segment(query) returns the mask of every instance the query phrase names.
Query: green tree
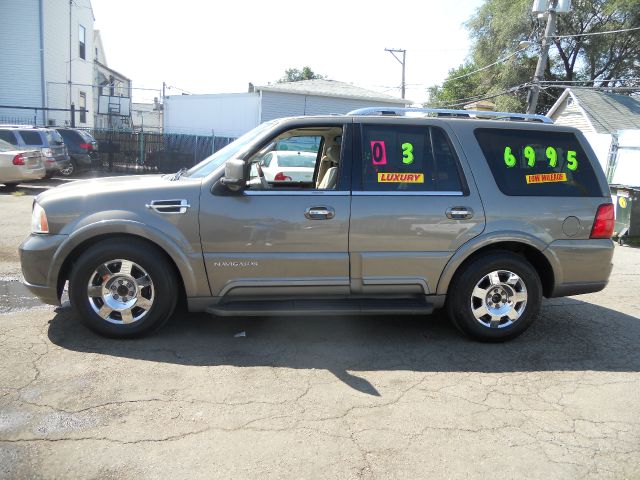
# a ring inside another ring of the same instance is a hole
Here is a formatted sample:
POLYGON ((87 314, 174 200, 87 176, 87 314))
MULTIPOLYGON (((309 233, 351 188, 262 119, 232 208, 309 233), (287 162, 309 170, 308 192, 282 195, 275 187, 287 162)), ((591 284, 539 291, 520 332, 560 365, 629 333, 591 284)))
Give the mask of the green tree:
POLYGON ((285 75, 278 80, 277 83, 295 82, 304 80, 321 79, 327 78, 323 75, 317 74, 308 66, 304 66, 302 69, 292 68, 285 70, 285 75))
MULTIPOLYGON (((545 20, 539 20, 531 12, 532 0, 486 0, 466 25, 473 43, 469 57, 463 65, 450 71, 447 79, 442 85, 429 88, 429 106, 444 106, 466 102, 456 100, 492 97, 499 110, 525 111, 527 91, 522 85, 532 80, 538 53, 538 45, 544 32, 545 20), (524 41, 535 42, 534 46, 518 52, 519 44, 524 41), (464 77, 458 78, 502 59, 496 65, 464 77)), ((549 52, 549 60, 543 81, 583 81, 585 85, 611 87, 621 84, 613 79, 640 77, 640 30, 591 36, 586 34, 640 27, 640 5, 638 0, 573 0, 570 13, 558 14, 557 35, 579 35, 575 37, 555 38, 549 52)), ((546 88, 541 95, 538 104, 538 113, 546 113, 563 88, 546 88)))

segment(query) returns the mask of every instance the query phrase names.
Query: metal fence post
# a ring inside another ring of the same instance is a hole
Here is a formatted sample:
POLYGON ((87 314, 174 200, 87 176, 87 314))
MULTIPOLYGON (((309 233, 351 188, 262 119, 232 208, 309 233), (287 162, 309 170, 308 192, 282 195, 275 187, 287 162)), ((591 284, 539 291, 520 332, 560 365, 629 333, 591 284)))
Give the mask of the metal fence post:
POLYGON ((140 131, 139 134, 139 146, 140 152, 138 162, 139 165, 144 165, 145 161, 145 148, 144 131, 140 131))
POLYGON ((211 152, 212 154, 215 153, 216 149, 215 148, 215 132, 216 131, 212 130, 212 148, 211 152))
POLYGON ((197 163, 197 158, 198 140, 199 136, 197 134, 195 137, 194 156, 194 160, 193 165, 196 165, 197 163))

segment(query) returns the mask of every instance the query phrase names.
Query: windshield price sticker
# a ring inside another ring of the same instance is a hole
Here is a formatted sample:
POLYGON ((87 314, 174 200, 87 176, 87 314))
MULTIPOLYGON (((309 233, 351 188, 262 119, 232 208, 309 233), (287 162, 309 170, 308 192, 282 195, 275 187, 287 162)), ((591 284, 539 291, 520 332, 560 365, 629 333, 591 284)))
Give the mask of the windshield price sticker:
POLYGON ((526 175, 526 184, 549 183, 566 182, 567 178, 566 173, 551 173, 549 174, 544 174, 526 175))
MULTIPOLYGON (((545 158, 544 160, 548 162, 549 167, 554 168, 557 166, 558 160, 558 154, 556 148, 549 146, 545 149, 545 158)), ((535 148, 526 145, 523 150, 523 155, 527 162, 527 167, 534 167, 537 161, 535 148)), ((511 147, 506 146, 504 150, 504 161, 506 166, 510 168, 516 166, 517 162, 517 158, 513 153, 511 147)), ((577 152, 572 150, 567 150, 566 156, 567 164, 567 168, 572 171, 578 170, 578 161, 576 157, 577 152)))
POLYGON ((378 173, 378 183, 424 183, 424 174, 420 173, 378 173))

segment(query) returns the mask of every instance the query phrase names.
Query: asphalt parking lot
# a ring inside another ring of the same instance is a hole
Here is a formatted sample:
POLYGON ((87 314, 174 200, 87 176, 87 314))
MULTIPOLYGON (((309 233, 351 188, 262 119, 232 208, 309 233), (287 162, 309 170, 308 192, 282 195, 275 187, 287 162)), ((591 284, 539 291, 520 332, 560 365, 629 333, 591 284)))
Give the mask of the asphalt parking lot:
POLYGON ((336 478, 504 478, 575 479, 640 478, 640 248, 616 247, 612 280, 604 292, 571 298, 545 300, 539 321, 521 337, 507 344, 487 345, 465 340, 440 314, 432 317, 312 318, 215 318, 202 314, 177 314, 160 333, 145 339, 122 341, 99 338, 72 319, 69 309, 41 305, 21 290, 17 247, 29 230, 31 196, 49 185, 44 184, 12 194, 0 192, 0 478, 178 479, 183 478, 336 478))

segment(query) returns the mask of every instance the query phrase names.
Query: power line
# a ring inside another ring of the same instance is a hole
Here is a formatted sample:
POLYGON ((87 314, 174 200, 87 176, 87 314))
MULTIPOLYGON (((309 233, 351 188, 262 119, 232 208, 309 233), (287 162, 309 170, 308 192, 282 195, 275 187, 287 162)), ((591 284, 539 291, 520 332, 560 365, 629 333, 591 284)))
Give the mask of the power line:
POLYGON ((450 107, 459 106, 467 104, 470 100, 474 101, 478 101, 485 100, 493 98, 511 93, 514 93, 520 90, 529 86, 528 82, 523 84, 519 85, 497 93, 491 94, 484 94, 479 96, 464 98, 456 99, 449 102, 460 102, 458 103, 446 103, 443 107, 450 107))
POLYGON ((591 36, 607 34, 614 33, 619 33, 633 31, 640 30, 640 27, 635 27, 633 28, 623 29, 607 31, 577 34, 565 35, 555 35, 552 37, 556 39, 565 38, 591 36))
POLYGON ((541 81, 541 83, 550 84, 563 83, 561 84, 576 83, 602 82, 607 81, 607 82, 620 81, 639 81, 640 77, 632 77, 628 78, 606 78, 602 79, 584 80, 559 80, 555 81, 551 80, 547 81, 541 81))

